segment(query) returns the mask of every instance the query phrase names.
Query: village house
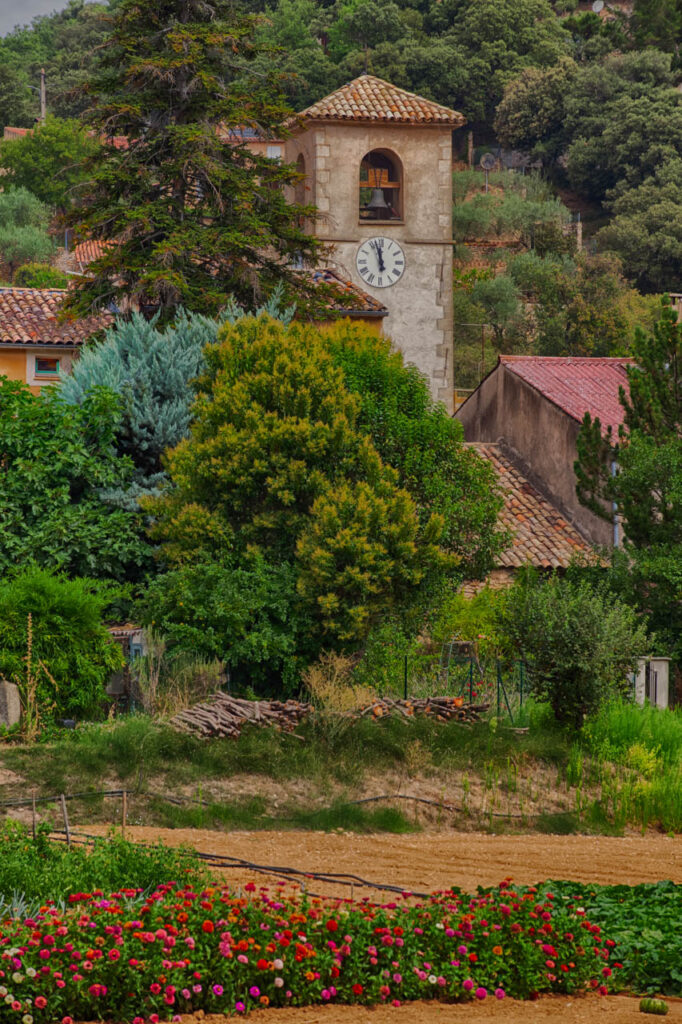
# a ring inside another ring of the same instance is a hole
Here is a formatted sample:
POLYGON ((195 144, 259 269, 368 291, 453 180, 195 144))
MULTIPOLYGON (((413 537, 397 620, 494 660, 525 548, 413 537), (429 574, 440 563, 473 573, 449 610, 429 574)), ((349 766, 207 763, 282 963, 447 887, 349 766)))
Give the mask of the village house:
POLYGON ((627 388, 627 358, 516 356, 499 356, 497 365, 458 409, 454 416, 463 424, 465 441, 488 445, 498 445, 504 456, 524 477, 591 546, 608 548, 619 544, 619 523, 615 516, 608 522, 579 503, 575 489, 574 463, 577 458, 576 441, 585 412, 599 419, 604 430, 610 426, 616 436, 623 419, 623 409, 619 402, 619 387, 627 388))
POLYGON ((38 393, 43 386, 57 382, 61 373, 68 372, 80 348, 91 336, 113 323, 113 315, 106 313, 79 319, 58 319, 67 291, 58 289, 37 289, 6 287, 0 289, 0 375, 28 384, 33 393, 38 393))

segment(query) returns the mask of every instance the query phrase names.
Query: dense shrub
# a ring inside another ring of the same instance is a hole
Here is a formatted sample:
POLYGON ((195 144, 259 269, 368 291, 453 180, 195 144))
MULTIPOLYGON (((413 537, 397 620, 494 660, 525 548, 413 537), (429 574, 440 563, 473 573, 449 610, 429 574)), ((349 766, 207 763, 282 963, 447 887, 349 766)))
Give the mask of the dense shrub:
POLYGON ((40 263, 32 262, 19 267, 14 276, 14 285, 18 287, 48 289, 65 289, 68 285, 69 279, 66 274, 46 263, 40 263))
POLYGON ((32 567, 0 581, 0 677, 18 681, 25 697, 31 675, 37 680, 36 699, 44 715, 52 708, 55 715, 82 716, 96 709, 104 698, 104 688, 112 672, 121 667, 123 660, 121 649, 111 638, 102 621, 105 609, 115 595, 112 589, 85 579, 68 579, 40 568, 32 567))
POLYGON ((563 579, 555 575, 544 581, 530 571, 521 576, 496 607, 496 627, 510 655, 526 661, 530 685, 535 695, 549 702, 557 719, 580 728, 586 715, 595 711, 605 699, 628 691, 628 675, 636 668, 637 660, 648 651, 648 641, 644 626, 638 623, 635 612, 603 589, 578 578, 563 579))

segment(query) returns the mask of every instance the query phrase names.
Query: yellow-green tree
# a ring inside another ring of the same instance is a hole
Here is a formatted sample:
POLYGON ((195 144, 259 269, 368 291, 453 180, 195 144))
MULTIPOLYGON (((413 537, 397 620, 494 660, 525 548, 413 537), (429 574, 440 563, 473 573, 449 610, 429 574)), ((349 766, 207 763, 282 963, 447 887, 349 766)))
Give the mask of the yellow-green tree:
POLYGON ((173 487, 149 504, 156 518, 155 534, 162 542, 165 558, 174 569, 218 562, 241 573, 257 565, 260 573, 290 568, 291 601, 297 610, 303 648, 311 642, 331 646, 360 642, 380 614, 405 602, 424 580, 455 561, 438 547, 445 523, 437 513, 421 521, 413 497, 399 485, 396 471, 384 463, 367 433, 358 425, 361 399, 346 388, 343 371, 333 362, 322 331, 309 324, 285 325, 266 316, 242 319, 221 329, 219 344, 206 349, 207 369, 199 381, 191 435, 169 454, 167 464, 173 487))

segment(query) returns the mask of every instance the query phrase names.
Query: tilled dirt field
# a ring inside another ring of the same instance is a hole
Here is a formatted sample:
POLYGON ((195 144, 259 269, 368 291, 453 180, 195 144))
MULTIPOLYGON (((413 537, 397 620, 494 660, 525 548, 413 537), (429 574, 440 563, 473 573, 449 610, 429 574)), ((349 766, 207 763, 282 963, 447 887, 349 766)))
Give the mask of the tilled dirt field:
MULTIPOLYGON (((625 838, 539 835, 499 836, 457 832, 410 835, 292 832, 220 832, 132 827, 127 830, 127 837, 139 842, 162 842, 175 846, 184 844, 203 852, 239 858, 259 865, 292 867, 305 871, 355 874, 372 882, 395 884, 409 891, 427 892, 457 886, 472 892, 479 885, 495 885, 509 876, 518 884, 530 884, 551 878, 600 883, 635 883, 668 879, 682 884, 682 838, 651 835, 625 838)), ((256 877, 252 871, 230 868, 225 874, 239 885, 256 877)), ((337 896, 343 892, 315 880, 314 889, 337 896)), ((84 832, 103 834, 108 830, 103 826, 83 827, 84 832)), ((367 888, 361 895, 373 893, 367 888)))

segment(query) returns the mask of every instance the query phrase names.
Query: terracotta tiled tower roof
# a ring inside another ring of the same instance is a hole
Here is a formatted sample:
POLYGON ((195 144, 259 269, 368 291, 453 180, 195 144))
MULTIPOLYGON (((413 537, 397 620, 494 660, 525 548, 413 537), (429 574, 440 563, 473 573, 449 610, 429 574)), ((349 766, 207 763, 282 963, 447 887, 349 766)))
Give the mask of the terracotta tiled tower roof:
POLYGON ((458 128, 467 120, 458 112, 395 86, 372 75, 364 74, 302 111, 299 117, 312 120, 370 122, 381 122, 424 125, 429 124, 451 125, 458 128))

